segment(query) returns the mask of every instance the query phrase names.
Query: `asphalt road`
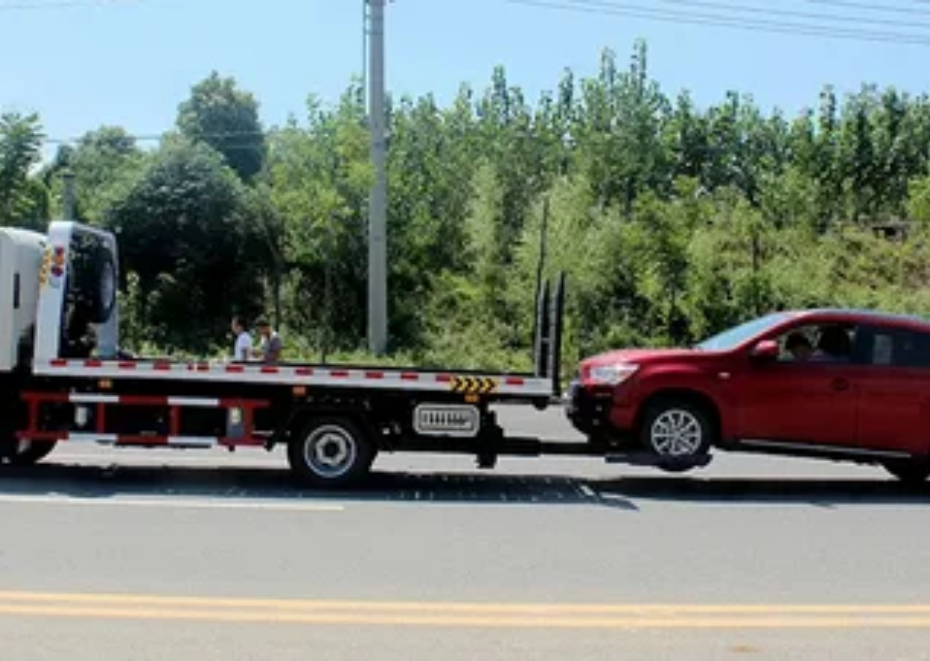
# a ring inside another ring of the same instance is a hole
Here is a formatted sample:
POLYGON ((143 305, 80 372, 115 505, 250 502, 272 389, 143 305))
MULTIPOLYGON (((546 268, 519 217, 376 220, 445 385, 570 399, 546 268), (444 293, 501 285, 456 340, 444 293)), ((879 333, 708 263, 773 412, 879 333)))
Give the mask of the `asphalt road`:
MULTIPOLYGON (((294 489, 278 454, 117 450, 62 445, 42 467, 0 473, 0 660, 67 659, 71 661, 365 659, 587 659, 930 659, 930 535, 926 521, 930 490, 906 490, 877 469, 807 461, 722 455, 708 468, 681 476, 576 459, 503 459, 494 472, 477 471, 469 458, 395 456, 380 459, 370 485, 349 494, 328 494, 294 489)), ((569 434, 558 413, 507 410, 504 417, 513 430, 559 438, 569 434)))

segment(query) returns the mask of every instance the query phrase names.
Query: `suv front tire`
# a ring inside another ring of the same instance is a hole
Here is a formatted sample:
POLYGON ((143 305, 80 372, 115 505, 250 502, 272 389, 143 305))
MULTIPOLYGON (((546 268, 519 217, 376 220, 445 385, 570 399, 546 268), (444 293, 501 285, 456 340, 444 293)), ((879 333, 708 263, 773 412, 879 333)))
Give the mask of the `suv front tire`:
POLYGON ((641 420, 639 431, 639 438, 642 447, 660 458, 660 467, 674 467, 678 464, 687 464, 691 460, 707 455, 717 433, 713 419, 704 406, 683 398, 671 397, 663 397, 648 404, 641 420))

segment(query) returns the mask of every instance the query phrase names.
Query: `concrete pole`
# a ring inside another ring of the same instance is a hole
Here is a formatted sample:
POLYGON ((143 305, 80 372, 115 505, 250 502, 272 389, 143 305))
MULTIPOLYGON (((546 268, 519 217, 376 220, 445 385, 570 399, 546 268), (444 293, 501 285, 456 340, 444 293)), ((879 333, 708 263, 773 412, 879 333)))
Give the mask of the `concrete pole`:
POLYGON ((376 355, 381 355, 386 351, 387 339, 387 272, 386 239, 387 195, 386 160, 387 154, 386 135, 384 58, 385 52, 384 27, 385 0, 370 0, 370 24, 369 121, 371 133, 371 157, 376 179, 370 195, 368 248, 369 252, 368 311, 368 336, 369 350, 376 355))

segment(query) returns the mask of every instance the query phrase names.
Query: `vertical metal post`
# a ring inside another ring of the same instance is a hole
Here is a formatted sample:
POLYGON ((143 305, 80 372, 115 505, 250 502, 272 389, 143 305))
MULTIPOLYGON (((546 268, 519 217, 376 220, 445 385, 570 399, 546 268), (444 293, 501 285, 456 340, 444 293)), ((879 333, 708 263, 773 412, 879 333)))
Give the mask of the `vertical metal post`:
POLYGON ((370 67, 369 78, 370 88, 369 97, 370 105, 371 155, 375 178, 370 197, 368 246, 369 252, 368 311, 368 336, 369 350, 376 355, 385 353, 387 342, 387 274, 386 239, 387 194, 385 124, 384 27, 385 0, 370 0, 370 67))
POLYGON ((548 225, 550 209, 550 202, 548 194, 544 198, 542 212, 540 231, 539 246, 539 250, 537 266, 535 290, 538 297, 539 291, 542 284, 544 269, 547 252, 548 225))
POLYGON ((63 219, 68 221, 75 220, 75 209, 76 205, 74 187, 74 173, 68 168, 62 172, 63 188, 62 204, 63 206, 63 219))

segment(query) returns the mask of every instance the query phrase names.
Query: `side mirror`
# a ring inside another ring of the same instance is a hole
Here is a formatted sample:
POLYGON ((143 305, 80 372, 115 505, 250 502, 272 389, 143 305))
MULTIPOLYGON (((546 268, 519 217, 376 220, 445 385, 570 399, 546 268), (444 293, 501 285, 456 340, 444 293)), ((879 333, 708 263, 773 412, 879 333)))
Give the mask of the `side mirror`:
POLYGON ((774 340, 763 340, 756 344, 753 348, 750 354, 752 358, 760 360, 777 360, 780 354, 780 348, 778 342, 774 340))

